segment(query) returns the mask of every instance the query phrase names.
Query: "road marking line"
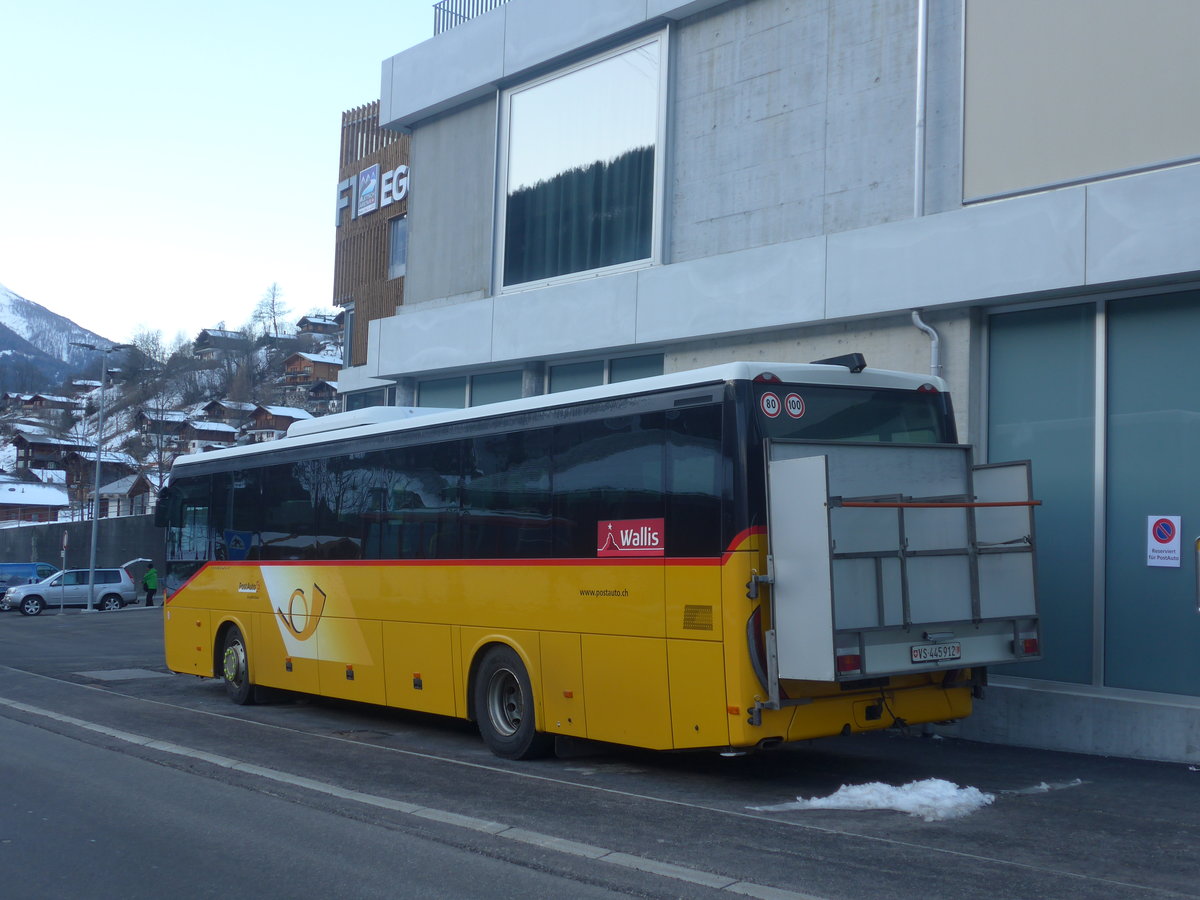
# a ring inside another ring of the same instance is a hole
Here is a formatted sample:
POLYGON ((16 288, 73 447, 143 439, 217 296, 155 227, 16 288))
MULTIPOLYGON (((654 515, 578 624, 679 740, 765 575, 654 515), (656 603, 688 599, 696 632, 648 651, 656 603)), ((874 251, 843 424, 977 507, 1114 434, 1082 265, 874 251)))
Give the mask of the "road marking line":
POLYGON ((559 838, 499 823, 342 788, 330 784, 166 741, 162 741, 0 697, 0 705, 83 729, 144 748, 206 762, 213 765, 342 799, 412 815, 416 817, 591 859, 676 880, 764 900, 823 900, 818 897, 745 882, 699 870, 559 838))

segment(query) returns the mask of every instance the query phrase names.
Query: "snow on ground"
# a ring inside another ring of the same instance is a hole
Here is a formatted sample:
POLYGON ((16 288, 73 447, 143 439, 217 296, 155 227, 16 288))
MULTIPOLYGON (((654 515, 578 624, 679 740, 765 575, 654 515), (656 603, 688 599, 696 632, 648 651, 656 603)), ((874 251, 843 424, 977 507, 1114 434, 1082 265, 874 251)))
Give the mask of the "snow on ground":
POLYGON ((952 819, 966 816, 993 802, 995 795, 982 792, 973 787, 961 787, 951 782, 940 779, 928 779, 897 787, 880 783, 844 786, 828 797, 809 800, 799 797, 793 802, 770 806, 750 807, 755 810, 768 812, 821 809, 862 810, 894 810, 921 817, 927 822, 952 819))

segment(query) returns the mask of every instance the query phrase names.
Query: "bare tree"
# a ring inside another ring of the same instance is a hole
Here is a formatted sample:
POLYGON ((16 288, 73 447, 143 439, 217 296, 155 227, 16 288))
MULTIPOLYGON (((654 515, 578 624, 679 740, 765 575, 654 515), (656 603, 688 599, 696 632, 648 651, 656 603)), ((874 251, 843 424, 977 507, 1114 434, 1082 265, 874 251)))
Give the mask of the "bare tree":
POLYGON ((133 336, 130 342, 144 357, 161 365, 165 364, 169 355, 161 330, 154 330, 144 326, 140 326, 133 336))
POLYGON ((250 325, 259 335, 275 336, 281 333, 281 324, 291 312, 282 299, 282 291, 277 283, 272 283, 262 298, 258 301, 251 316, 250 325))

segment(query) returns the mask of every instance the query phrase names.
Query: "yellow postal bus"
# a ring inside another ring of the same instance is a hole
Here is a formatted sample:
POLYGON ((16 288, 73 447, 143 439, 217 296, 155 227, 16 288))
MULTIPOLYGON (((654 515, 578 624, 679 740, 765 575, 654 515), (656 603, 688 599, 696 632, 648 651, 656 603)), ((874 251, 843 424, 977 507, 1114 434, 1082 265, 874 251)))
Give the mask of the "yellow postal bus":
POLYGON ((259 686, 472 719, 495 754, 522 759, 549 751, 558 735, 658 749, 737 749, 967 716, 987 665, 1036 658, 1040 652, 1027 465, 973 467, 969 448, 956 443, 949 398, 939 379, 866 368, 854 355, 812 365, 740 363, 461 410, 437 411, 375 408, 299 423, 280 441, 178 458, 158 509, 168 540, 165 647, 172 671, 222 679, 233 702, 251 703, 259 686))

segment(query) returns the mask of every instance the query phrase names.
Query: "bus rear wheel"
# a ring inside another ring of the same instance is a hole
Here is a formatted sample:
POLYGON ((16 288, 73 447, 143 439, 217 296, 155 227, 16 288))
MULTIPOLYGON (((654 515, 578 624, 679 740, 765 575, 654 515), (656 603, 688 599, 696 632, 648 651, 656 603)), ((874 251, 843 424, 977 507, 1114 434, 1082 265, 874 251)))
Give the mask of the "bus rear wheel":
POLYGON ((480 664, 474 683, 474 707, 481 736, 493 753, 503 758, 518 760, 546 756, 553 748, 553 736, 535 731, 534 705, 530 678, 518 654, 508 646, 496 646, 487 651, 480 664))
POLYGON ((253 699, 253 687, 250 681, 247 654, 244 639, 238 626, 231 626, 225 634, 222 658, 222 676, 227 694, 234 703, 240 705, 250 704, 253 699))

